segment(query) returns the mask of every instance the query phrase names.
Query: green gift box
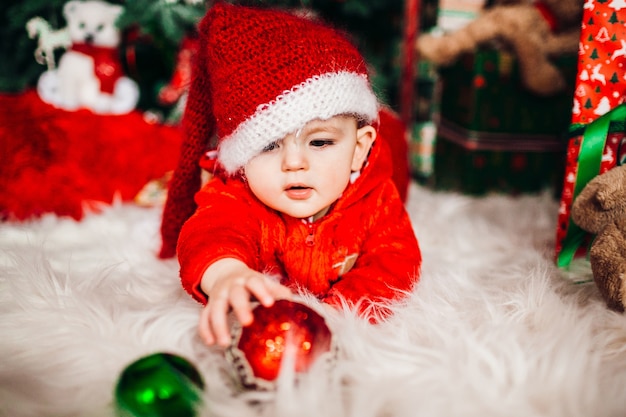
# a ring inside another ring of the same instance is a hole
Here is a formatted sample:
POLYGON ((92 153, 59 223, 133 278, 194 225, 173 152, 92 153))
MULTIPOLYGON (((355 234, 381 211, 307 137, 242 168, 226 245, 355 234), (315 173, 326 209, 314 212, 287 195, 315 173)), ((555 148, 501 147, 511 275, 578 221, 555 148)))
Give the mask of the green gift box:
POLYGON ((436 119, 437 135, 434 156, 434 171, 429 183, 438 189, 454 190, 477 195, 489 192, 520 193, 537 192, 547 188, 559 188, 562 179, 567 141, 565 135, 569 127, 577 68, 577 55, 565 55, 555 58, 555 62, 562 72, 569 86, 567 90, 549 97, 542 97, 528 91, 521 82, 518 65, 513 54, 507 51, 487 47, 462 56, 454 65, 440 69, 439 84, 439 104, 436 119))
POLYGON ((566 132, 570 123, 574 89, 577 70, 577 55, 565 55, 555 58, 555 63, 562 72, 567 82, 567 90, 549 97, 541 97, 530 92, 521 83, 516 57, 511 52, 491 48, 482 48, 471 54, 465 54, 453 65, 440 68, 440 106, 439 110, 441 118, 470 131, 498 133, 552 135, 566 132))

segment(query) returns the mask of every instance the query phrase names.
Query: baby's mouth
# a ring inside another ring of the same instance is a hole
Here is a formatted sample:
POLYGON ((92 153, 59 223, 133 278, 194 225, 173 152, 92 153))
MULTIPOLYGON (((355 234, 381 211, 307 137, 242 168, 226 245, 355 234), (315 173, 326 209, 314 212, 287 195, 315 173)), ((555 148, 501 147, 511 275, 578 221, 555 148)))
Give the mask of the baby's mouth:
POLYGON ((302 184, 294 184, 286 186, 285 190, 288 197, 296 200, 309 198, 312 192, 312 188, 302 184))

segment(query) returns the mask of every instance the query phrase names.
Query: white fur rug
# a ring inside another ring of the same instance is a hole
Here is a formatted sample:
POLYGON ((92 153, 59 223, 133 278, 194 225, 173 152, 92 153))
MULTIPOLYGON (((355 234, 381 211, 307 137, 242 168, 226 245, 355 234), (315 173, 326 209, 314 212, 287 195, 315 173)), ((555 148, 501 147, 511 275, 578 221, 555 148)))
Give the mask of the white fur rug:
POLYGON ((474 198, 450 193, 437 193, 412 184, 409 208, 424 256, 421 282, 406 304, 398 307, 393 320, 373 327, 343 312, 326 316, 341 353, 333 368, 316 367, 295 385, 284 379, 276 392, 235 392, 221 351, 202 346, 195 332, 199 308, 179 287, 176 260, 158 261, 160 209, 119 204, 77 222, 52 216, 27 224, 0 224, 0 415, 8 417, 113 416, 113 389, 122 369, 141 356, 160 351, 183 355, 197 367, 206 381, 203 416, 333 417, 472 416, 534 416, 593 417, 626 415, 626 317, 606 310, 593 283, 573 284, 570 278, 589 279, 586 268, 567 277, 552 264, 552 260, 558 203, 547 193, 539 196, 474 198))

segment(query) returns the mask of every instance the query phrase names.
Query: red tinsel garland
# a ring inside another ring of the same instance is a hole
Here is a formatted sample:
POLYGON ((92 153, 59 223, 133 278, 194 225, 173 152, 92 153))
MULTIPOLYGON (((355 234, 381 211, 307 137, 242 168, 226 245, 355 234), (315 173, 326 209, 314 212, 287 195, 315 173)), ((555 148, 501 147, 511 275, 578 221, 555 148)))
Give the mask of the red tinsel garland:
POLYGON ((111 203, 117 195, 124 201, 131 201, 148 182, 162 177, 174 168, 178 157, 182 133, 178 127, 168 126, 147 122, 141 113, 137 111, 124 115, 97 115, 85 110, 71 112, 60 110, 42 102, 34 90, 14 95, 0 93, 0 217, 4 220, 26 220, 49 212, 81 220, 86 206, 94 209, 102 203, 111 203))

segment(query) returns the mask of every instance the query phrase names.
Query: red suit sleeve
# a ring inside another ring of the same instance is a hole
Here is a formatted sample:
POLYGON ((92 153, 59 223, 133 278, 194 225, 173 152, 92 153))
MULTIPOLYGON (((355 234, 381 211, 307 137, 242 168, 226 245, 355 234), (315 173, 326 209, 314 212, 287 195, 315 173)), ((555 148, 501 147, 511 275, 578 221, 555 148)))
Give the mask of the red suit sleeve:
POLYGON ((177 249, 180 266, 180 275, 183 288, 201 303, 206 303, 208 297, 200 288, 201 279, 205 271, 213 262, 226 257, 239 259, 251 267, 257 267, 259 256, 259 227, 258 216, 254 216, 250 207, 253 203, 247 195, 241 191, 241 187, 227 187, 220 179, 214 178, 195 196, 198 208, 194 214, 186 221, 181 230, 177 249))
POLYGON ((421 254, 417 240, 408 215, 395 187, 391 182, 386 182, 375 195, 368 195, 374 216, 368 216, 369 232, 361 252, 353 268, 342 276, 332 287, 324 301, 330 304, 340 305, 342 299, 353 305, 360 303, 359 311, 364 313, 370 306, 374 307, 374 317, 383 318, 389 314, 387 308, 372 306, 377 303, 404 298, 411 291, 419 279, 421 263, 421 254))

